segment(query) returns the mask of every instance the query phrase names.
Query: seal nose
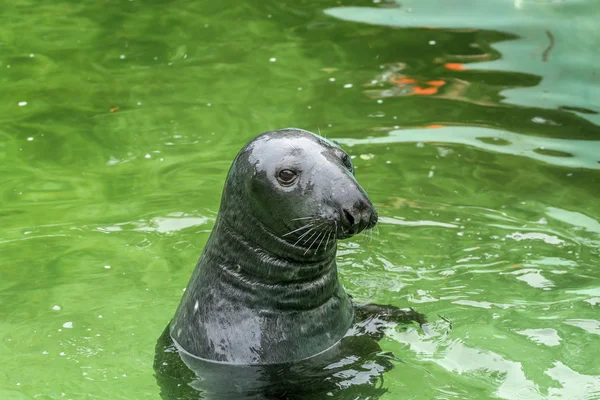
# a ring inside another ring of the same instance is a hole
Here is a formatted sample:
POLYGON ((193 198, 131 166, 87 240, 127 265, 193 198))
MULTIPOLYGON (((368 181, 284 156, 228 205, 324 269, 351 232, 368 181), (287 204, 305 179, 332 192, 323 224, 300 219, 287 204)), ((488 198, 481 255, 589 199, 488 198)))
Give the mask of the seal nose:
POLYGON ((366 229, 372 228, 377 223, 378 217, 377 213, 369 202, 362 201, 358 201, 348 208, 343 208, 341 215, 341 222, 345 231, 352 234, 356 234, 366 229))

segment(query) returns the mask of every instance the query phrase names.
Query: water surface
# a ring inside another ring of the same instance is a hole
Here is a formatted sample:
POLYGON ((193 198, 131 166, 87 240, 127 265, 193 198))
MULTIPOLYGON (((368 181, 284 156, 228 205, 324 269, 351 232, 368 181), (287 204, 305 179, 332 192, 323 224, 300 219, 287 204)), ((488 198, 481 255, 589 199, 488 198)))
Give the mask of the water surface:
POLYGON ((317 131, 343 144, 354 157, 358 177, 377 207, 382 219, 372 240, 363 235, 340 244, 339 265, 342 282, 357 301, 411 306, 430 316, 436 337, 427 337, 414 326, 392 326, 380 345, 404 361, 385 374, 386 399, 500 399, 600 398, 600 275, 600 95, 597 17, 600 3, 591 0, 549 1, 467 0, 357 1, 245 2, 38 1, 27 0, 6 4, 0 17, 0 251, 2 261, 0 285, 0 399, 160 398, 152 367, 155 342, 173 313, 213 224, 229 164, 241 146, 261 131, 291 126, 317 131))

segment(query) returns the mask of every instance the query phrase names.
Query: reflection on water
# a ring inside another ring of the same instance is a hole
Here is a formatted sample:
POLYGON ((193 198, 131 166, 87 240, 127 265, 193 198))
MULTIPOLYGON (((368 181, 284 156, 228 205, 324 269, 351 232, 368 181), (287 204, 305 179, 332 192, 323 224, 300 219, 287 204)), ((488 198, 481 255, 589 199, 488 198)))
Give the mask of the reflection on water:
MULTIPOLYGON (((509 399, 542 399, 546 398, 559 399, 565 398, 582 399, 592 399, 600 395, 600 377, 581 374, 571 369, 558 360, 543 370, 541 365, 534 366, 528 361, 529 368, 537 370, 558 383, 562 387, 551 387, 547 391, 542 389, 525 372, 523 363, 508 360, 500 353, 472 348, 456 339, 440 339, 435 342, 424 343, 411 332, 399 333, 391 332, 395 339, 406 345, 421 357, 435 363, 441 368, 462 375, 470 375, 474 385, 486 385, 481 376, 490 374, 498 377, 499 385, 492 394, 494 398, 509 399)), ((553 329, 537 329, 535 334, 529 333, 525 335, 530 340, 543 346, 556 346, 559 339, 553 329), (544 342, 540 341, 540 331, 551 338, 544 338, 544 342)), ((508 338, 504 336, 493 336, 494 341, 507 342, 508 338)))
POLYGON ((403 361, 382 373, 382 399, 600 398, 600 292, 598 266, 600 258, 600 91, 598 18, 600 3, 594 0, 409 0, 334 4, 330 1, 194 2, 37 2, 26 0, 5 6, 0 16, 0 254, 0 353, 5 356, 0 383, 0 398, 160 398, 152 366, 156 338, 172 315, 213 224, 225 175, 240 146, 262 131, 289 126, 303 127, 340 141, 351 153, 359 178, 381 215, 378 233, 341 242, 338 260, 341 281, 357 301, 417 307, 431 319, 433 336, 391 326, 379 345, 403 361))
POLYGON ((104 226, 96 228, 99 232, 115 232, 125 230, 155 232, 168 234, 177 232, 187 228, 204 225, 209 222, 209 218, 200 216, 199 218, 182 212, 174 212, 165 217, 156 217, 152 218, 148 221, 143 221, 127 223, 120 223, 113 226, 104 226))
POLYGON ((420 143, 430 145, 459 144, 476 147, 488 151, 526 157, 559 166, 574 168, 586 168, 600 170, 600 141, 557 139, 526 135, 486 128, 463 126, 439 127, 435 129, 416 129, 394 130, 389 131, 389 136, 363 139, 339 139, 340 143, 350 146, 361 144, 420 143))
MULTIPOLYGON (((577 1, 522 1, 490 0, 483 2, 476 0, 443 1, 431 0, 398 0, 398 8, 351 7, 336 7, 325 10, 328 15, 345 20, 392 27, 461 30, 460 29, 498 31, 511 35, 504 40, 493 44, 493 48, 502 55, 494 60, 479 59, 463 55, 455 55, 437 62, 449 64, 453 70, 496 71, 518 72, 541 77, 541 81, 533 87, 521 88, 510 88, 510 82, 503 83, 507 88, 501 92, 507 102, 517 105, 570 110, 596 123, 600 123, 600 77, 596 72, 596 67, 600 61, 596 49, 599 36, 594 11, 590 11, 589 2, 577 1), (463 65, 460 69, 455 65, 463 65)), ((437 45, 436 41, 428 41, 429 46, 437 45)), ((466 79, 471 81, 475 76, 466 79)))
POLYGON ((172 342, 167 328, 157 343, 154 364, 157 381, 161 389, 161 397, 165 400, 200 399, 223 400, 250 399, 254 400, 281 399, 296 399, 300 400, 321 399, 377 399, 387 391, 383 386, 383 373, 393 367, 393 355, 383 354, 375 341, 355 329, 332 348, 318 355, 302 361, 286 364, 258 365, 239 365, 215 362, 199 358, 189 354, 172 342))

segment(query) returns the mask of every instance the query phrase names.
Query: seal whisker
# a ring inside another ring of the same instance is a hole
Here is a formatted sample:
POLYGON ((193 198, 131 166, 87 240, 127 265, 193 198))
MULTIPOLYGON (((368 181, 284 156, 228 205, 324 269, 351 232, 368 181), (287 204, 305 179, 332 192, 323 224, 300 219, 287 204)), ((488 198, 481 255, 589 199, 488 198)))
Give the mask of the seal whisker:
MULTIPOLYGON (((309 239, 304 239, 303 242, 305 245, 317 232, 318 231, 314 231, 310 237, 307 238, 309 239)), ((316 229, 316 227, 313 228, 304 234, 307 234, 316 229)), ((297 241, 299 242, 302 237, 297 241)))
POLYGON ((302 242, 306 243, 305 244, 309 242, 307 241, 310 241, 313 236, 317 233, 316 229, 317 229, 324 224, 321 224, 317 226, 312 229, 315 229, 315 233, 314 231, 313 234, 302 242))
POLYGON ((310 219, 317 219, 313 217, 301 217, 299 218, 295 218, 291 220, 294 221, 299 220, 310 219))
POLYGON ((365 239, 366 235, 365 231, 361 231, 361 232, 357 234, 352 238, 358 243, 363 244, 365 243, 365 239))
POLYGON ((307 228, 312 226, 314 224, 308 224, 299 228, 287 233, 282 235, 282 237, 284 237, 293 233, 307 228))
POLYGON ((363 240, 363 244, 368 244, 370 240, 369 236, 369 232, 370 231, 366 230, 362 232, 363 240))
POLYGON ((311 243, 308 248, 309 250, 319 239, 322 233, 324 236, 324 232, 319 232, 316 237, 315 237, 311 243))
POLYGON ((369 238, 368 233, 367 231, 363 231, 361 235, 362 237, 362 243, 364 244, 368 244, 369 242, 369 238))
MULTIPOLYGON (((317 235, 317 231, 315 231, 309 238, 304 240, 305 245, 309 241, 315 236, 316 233, 317 235)), ((312 246, 312 242, 311 244, 308 248, 310 249, 310 246, 312 246)), ((318 235, 317 236, 318 238, 318 235)), ((314 244, 314 241, 313 242, 314 244)))
POLYGON ((304 253, 305 254, 307 253, 318 239, 321 235, 323 233, 319 233, 311 243, 304 253))
POLYGON ((323 231, 323 238, 322 236, 321 240, 318 245, 315 251, 315 253, 318 252, 319 249, 325 237, 325 233, 323 231))
POLYGON ((302 240, 302 238, 308 234, 316 228, 317 227, 314 227, 310 229, 306 232, 302 234, 294 244, 295 245, 302 240))
POLYGON ((327 236, 325 248, 325 251, 327 251, 329 243, 329 241, 332 231, 333 233, 333 228, 331 228, 330 227, 329 232, 327 236))

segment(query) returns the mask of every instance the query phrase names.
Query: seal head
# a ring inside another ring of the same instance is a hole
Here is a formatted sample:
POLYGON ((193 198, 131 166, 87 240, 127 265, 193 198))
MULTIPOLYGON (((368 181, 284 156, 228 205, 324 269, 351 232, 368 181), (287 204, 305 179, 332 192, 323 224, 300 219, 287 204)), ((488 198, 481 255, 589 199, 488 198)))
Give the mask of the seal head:
POLYGON ((246 145, 236 157, 228 174, 216 223, 188 285, 170 328, 171 337, 180 348, 191 355, 208 360, 240 364, 268 364, 289 362, 308 358, 331 347, 343 337, 353 322, 354 314, 351 302, 338 280, 335 258, 337 240, 350 237, 377 224, 377 214, 367 195, 355 179, 351 158, 335 143, 307 131, 296 129, 285 129, 261 134, 246 145))

